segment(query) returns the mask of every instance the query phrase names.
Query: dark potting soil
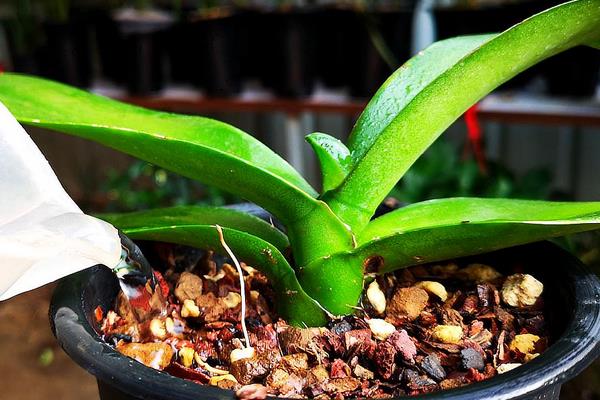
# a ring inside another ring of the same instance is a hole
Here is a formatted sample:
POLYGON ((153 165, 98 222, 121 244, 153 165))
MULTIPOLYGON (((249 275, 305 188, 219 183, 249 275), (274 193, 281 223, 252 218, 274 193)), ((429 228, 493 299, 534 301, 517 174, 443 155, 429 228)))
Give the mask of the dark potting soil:
POLYGON ((302 328, 290 326, 276 315, 274 293, 265 276, 251 267, 242 264, 246 293, 246 323, 252 350, 244 349, 244 337, 240 321, 241 301, 238 270, 219 257, 182 246, 155 243, 153 264, 163 273, 156 273, 160 290, 147 310, 133 309, 122 292, 118 297, 113 311, 96 308, 96 318, 106 341, 114 345, 118 351, 149 366, 195 382, 237 391, 239 397, 275 395, 289 397, 341 398, 348 397, 387 397, 427 393, 461 386, 487 379, 521 365, 536 357, 548 347, 549 333, 543 310, 542 284, 530 275, 520 273, 516 265, 513 273, 502 274, 491 265, 448 263, 413 267, 378 277, 368 284, 355 315, 332 320, 323 328, 302 328))

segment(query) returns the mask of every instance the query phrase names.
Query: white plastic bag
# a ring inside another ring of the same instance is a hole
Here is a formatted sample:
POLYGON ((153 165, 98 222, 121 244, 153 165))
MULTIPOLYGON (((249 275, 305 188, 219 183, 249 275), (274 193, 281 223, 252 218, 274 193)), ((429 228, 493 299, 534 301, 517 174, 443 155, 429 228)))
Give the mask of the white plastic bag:
POLYGON ((64 190, 47 161, 29 136, 1 102, 0 105, 0 300, 6 299, 97 264, 103 264, 112 268, 118 264, 122 252, 117 230, 111 225, 96 218, 84 214, 64 190))

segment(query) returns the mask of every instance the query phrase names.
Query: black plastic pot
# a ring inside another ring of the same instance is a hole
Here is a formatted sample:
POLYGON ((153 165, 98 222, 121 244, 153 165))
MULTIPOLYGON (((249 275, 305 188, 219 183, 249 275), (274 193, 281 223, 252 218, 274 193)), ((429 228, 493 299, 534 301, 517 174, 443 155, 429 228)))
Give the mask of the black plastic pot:
MULTIPOLYGON (((422 396, 428 399, 558 399, 561 384, 577 375, 600 354, 600 281, 591 273, 571 254, 546 241, 472 257, 479 262, 490 262, 501 270, 503 265, 507 266, 519 263, 545 284, 545 301, 548 312, 546 317, 553 333, 553 344, 540 356, 523 366, 488 380, 460 388, 422 396)), ((116 278, 106 267, 96 266, 66 278, 57 287, 52 300, 49 315, 54 334, 65 351, 82 367, 97 377, 101 400, 146 399, 157 400, 234 399, 233 392, 196 384, 149 368, 119 353, 100 339, 98 326, 94 319, 94 309, 99 305, 106 309, 112 307, 119 288, 116 278)))

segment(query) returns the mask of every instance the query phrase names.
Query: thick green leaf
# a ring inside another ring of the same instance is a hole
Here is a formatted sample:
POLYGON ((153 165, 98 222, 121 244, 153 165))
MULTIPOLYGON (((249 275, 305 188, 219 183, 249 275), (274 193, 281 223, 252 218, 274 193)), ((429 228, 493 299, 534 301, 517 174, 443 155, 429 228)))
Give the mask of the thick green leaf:
POLYGON ((333 189, 339 185, 346 176, 349 170, 350 160, 350 153, 346 146, 338 139, 323 133, 313 133, 306 136, 306 140, 310 144, 314 151, 320 164, 323 184, 323 192, 333 189))
POLYGON ((531 18, 496 36, 480 36, 452 39, 437 43, 408 62, 387 80, 364 111, 351 136, 349 143, 353 163, 351 171, 339 187, 323 197, 337 214, 356 231, 360 231, 368 222, 375 209, 411 165, 439 135, 469 107, 499 85, 539 61, 576 45, 598 41, 600 37, 600 0, 576 0, 550 9, 531 18))
POLYGON ((165 168, 237 194, 266 208, 284 221, 303 216, 316 206, 316 193, 293 168, 259 141, 235 127, 212 119, 153 111, 125 104, 58 83, 24 75, 4 73, 0 75, 0 99, 21 123, 44 127, 93 140, 165 168))
POLYGON ((286 235, 272 225, 259 218, 244 212, 229 208, 205 206, 179 206, 177 207, 163 208, 129 213, 107 214, 98 215, 98 217, 124 230, 187 225, 213 225, 218 224, 222 226, 244 232, 257 237, 271 244, 281 251, 285 250, 289 245, 286 235))
MULTIPOLYGON (((263 272, 268 278, 277 294, 277 311, 292 324, 299 326, 322 326, 326 321, 326 316, 318 304, 306 294, 298 282, 294 271, 285 258, 277 248, 268 242, 249 233, 223 226, 223 232, 225 240, 236 256, 241 260, 263 272)), ((123 231, 126 235, 135 240, 150 240, 182 244, 213 251, 224 254, 215 225, 210 222, 211 218, 206 219, 207 224, 198 224, 176 223, 172 221, 165 221, 161 214, 154 215, 150 212, 146 212, 144 218, 140 217, 142 213, 123 214, 116 216, 105 216, 107 220, 123 231)), ((227 215, 222 221, 229 219, 227 215)))
POLYGON ((358 238, 359 247, 351 254, 363 261, 373 256, 382 256, 384 264, 378 272, 388 272, 394 269, 416 264, 481 253, 558 236, 600 228, 600 202, 551 202, 527 200, 468 198, 451 198, 422 202, 399 209, 373 220, 358 238))
POLYGON ((286 226, 297 264, 304 265, 319 257, 351 248, 352 240, 349 230, 324 202, 316 199, 317 194, 292 167, 257 140, 234 127, 212 119, 159 112, 125 104, 51 81, 22 75, 5 73, 0 75, 0 99, 20 122, 56 130, 96 141, 181 174, 221 188, 239 195, 262 206, 278 217, 286 226))

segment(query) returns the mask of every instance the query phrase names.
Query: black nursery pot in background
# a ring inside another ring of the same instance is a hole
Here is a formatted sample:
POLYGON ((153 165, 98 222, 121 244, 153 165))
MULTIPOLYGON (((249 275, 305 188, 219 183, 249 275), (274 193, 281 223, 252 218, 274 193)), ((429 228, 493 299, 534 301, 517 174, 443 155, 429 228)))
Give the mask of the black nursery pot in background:
POLYGON ((125 55, 125 48, 119 28, 119 24, 114 20, 110 14, 106 13, 102 13, 97 17, 96 24, 96 42, 99 59, 100 73, 101 77, 115 83, 125 85, 127 78, 123 62, 125 55))
MULTIPOLYGON (((172 20, 167 14, 157 13, 153 15, 142 13, 132 13, 125 15, 118 13, 114 17, 118 40, 113 46, 122 47, 116 52, 122 56, 121 62, 122 76, 130 94, 135 95, 146 95, 160 90, 164 87, 167 75, 166 38, 167 29, 172 25, 172 20)), ((121 73, 113 71, 119 79, 121 73)), ((110 57, 110 53, 104 55, 110 57)))
POLYGON ((542 66, 543 68, 549 94, 558 96, 575 97, 592 97, 596 92, 600 68, 600 56, 597 49, 585 47, 577 47, 564 52, 544 61, 542 66))
POLYGON ((211 16, 202 18, 196 18, 191 24, 191 43, 197 43, 187 50, 198 52, 192 56, 193 74, 192 81, 198 86, 204 88, 209 95, 220 97, 234 96, 241 91, 241 65, 240 26, 242 15, 235 13, 229 12, 224 15, 211 16))
POLYGON ((44 22, 44 43, 39 50, 38 57, 38 73, 45 77, 79 87, 88 87, 92 80, 92 57, 93 41, 91 21, 87 18, 73 17, 68 22, 44 22))
POLYGON ((244 58, 244 63, 248 68, 251 74, 258 76, 264 86, 272 89, 277 95, 285 97, 305 97, 312 93, 315 82, 315 74, 317 30, 316 15, 312 7, 303 9, 273 10, 254 13, 244 25, 244 34, 248 38, 246 42, 247 48, 244 58))
POLYGON ((355 12, 354 28, 349 35, 348 45, 354 48, 348 48, 346 63, 349 69, 350 90, 353 97, 368 98, 372 96, 390 74, 410 57, 411 37, 413 11, 411 7, 404 9, 382 9, 372 12, 355 12), (385 60, 382 55, 381 50, 376 47, 375 41, 379 41, 381 45, 387 47, 394 60, 385 60), (395 65, 390 65, 389 62, 395 62, 395 65))
MULTIPOLYGON (((546 309, 551 311, 547 316, 553 335, 554 342, 545 352, 525 365, 493 378, 456 389, 425 395, 426 399, 558 399, 561 384, 577 375, 599 355, 600 321, 600 281, 571 254, 548 242, 542 242, 472 257, 468 262, 489 263, 499 268, 518 263, 544 283, 546 309)), ((49 313, 52 329, 62 347, 78 364, 97 377, 101 400, 147 399, 160 400, 234 399, 234 392, 208 386, 204 386, 151 369, 119 353, 100 338, 100 330, 94 318, 94 311, 97 306, 107 309, 112 308, 119 289, 117 279, 111 271, 99 265, 64 279, 54 293, 49 313)))
MULTIPOLYGON (((437 8, 434 13, 438 40, 445 39, 457 36, 488 33, 500 32, 530 16, 548 7, 548 2, 536 0, 526 0, 518 2, 472 8, 459 7, 453 8, 437 8)), ((500 90, 504 89, 508 90, 521 88, 531 82, 534 78, 542 76, 543 70, 538 64, 513 78, 501 86, 500 90)))
POLYGON ((350 43, 359 22, 353 9, 340 7, 324 7, 318 11, 316 21, 318 25, 317 57, 319 61, 317 68, 317 75, 324 85, 328 87, 338 88, 348 85, 351 81, 349 71, 352 67, 350 63, 356 61, 352 59, 353 50, 352 47, 357 43, 350 43))
MULTIPOLYGON (((500 87, 500 89, 521 89, 535 78, 544 78, 548 93, 554 95, 580 97, 586 97, 594 95, 598 81, 598 72, 600 68, 600 58, 592 49, 582 48, 575 48, 544 61, 523 72, 500 87)), ((435 11, 435 16, 438 39, 442 39, 462 35, 499 32, 551 6, 563 2, 559 0, 523 0, 518 2, 478 8, 440 8, 435 11)))

